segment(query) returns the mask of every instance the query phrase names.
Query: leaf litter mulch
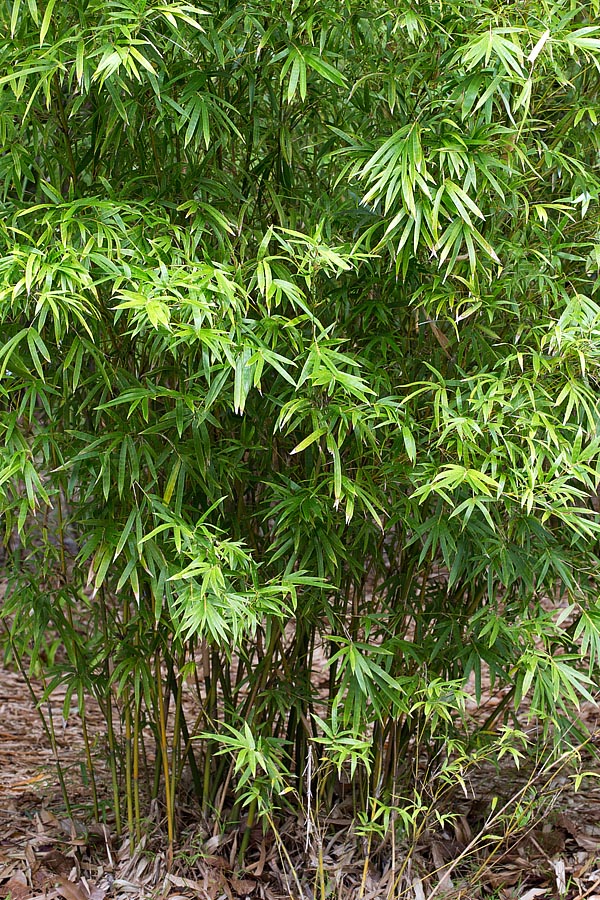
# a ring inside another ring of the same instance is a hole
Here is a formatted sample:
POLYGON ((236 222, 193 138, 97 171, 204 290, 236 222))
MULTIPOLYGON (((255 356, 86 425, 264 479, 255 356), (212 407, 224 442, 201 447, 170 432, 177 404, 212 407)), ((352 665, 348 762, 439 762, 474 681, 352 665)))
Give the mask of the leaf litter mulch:
MULTIPOLYGON (((51 708, 57 745, 53 751, 24 680, 14 671, 0 668, 0 900, 194 900, 233 900, 238 897, 253 900, 327 900, 377 900, 402 897, 411 900, 497 898, 501 900, 600 900, 600 767, 591 753, 584 766, 590 773, 576 792, 571 772, 559 767, 543 774, 516 769, 509 760, 497 770, 474 771, 451 803, 452 817, 444 827, 424 829, 412 845, 370 842, 358 834, 343 795, 326 821, 307 821, 301 817, 280 818, 271 834, 255 828, 243 872, 237 866, 241 829, 222 835, 190 811, 173 859, 169 861, 160 810, 156 804, 139 845, 131 852, 128 842, 117 842, 109 816, 106 824, 93 823, 78 712, 73 708, 63 720, 63 696, 54 694, 51 708), (70 800, 70 816, 66 812, 56 773, 55 752, 60 761, 70 800), (524 825, 517 814, 533 803, 538 813, 524 825), (503 808, 513 813, 502 819, 503 808)), ((108 773, 101 768, 104 728, 101 713, 89 703, 87 717, 97 768, 99 804, 108 806, 108 773)), ((596 708, 589 704, 583 711, 592 733, 599 732, 596 708)), ((40 697, 44 686, 33 681, 33 688, 40 697)))

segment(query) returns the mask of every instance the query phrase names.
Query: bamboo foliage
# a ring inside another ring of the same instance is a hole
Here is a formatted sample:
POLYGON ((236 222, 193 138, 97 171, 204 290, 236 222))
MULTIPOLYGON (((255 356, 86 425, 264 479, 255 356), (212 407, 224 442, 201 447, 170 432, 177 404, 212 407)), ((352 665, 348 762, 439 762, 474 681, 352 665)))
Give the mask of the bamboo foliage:
POLYGON ((505 749, 522 700, 559 744, 578 734, 576 706, 594 695, 600 646, 596 584, 598 522, 592 501, 600 479, 597 386, 600 342, 597 132, 600 35, 594 4, 513 4, 312 2, 191 4, 133 0, 55 2, 0 2, 0 106, 2 210, 0 229, 0 497, 8 554, 7 651, 25 669, 44 672, 47 696, 61 683, 78 703, 84 730, 86 697, 95 696, 106 718, 114 816, 136 837, 150 795, 162 797, 173 842, 182 774, 188 768, 200 808, 217 816, 247 814, 244 852, 255 816, 272 817, 274 804, 304 803, 307 759, 319 754, 315 788, 324 809, 335 801, 345 768, 355 777, 354 807, 364 825, 379 802, 405 810, 396 787, 419 746, 505 749), (465 685, 472 675, 479 702, 484 678, 509 692, 493 728, 475 735, 464 719, 465 685), (557 614, 547 602, 562 597, 565 611, 557 614), (195 693, 196 722, 185 697, 195 693))

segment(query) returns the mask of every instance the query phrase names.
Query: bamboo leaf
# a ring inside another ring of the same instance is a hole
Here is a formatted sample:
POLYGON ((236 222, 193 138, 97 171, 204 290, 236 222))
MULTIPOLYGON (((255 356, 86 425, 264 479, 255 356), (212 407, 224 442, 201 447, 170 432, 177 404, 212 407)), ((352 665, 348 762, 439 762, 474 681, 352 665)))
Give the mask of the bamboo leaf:
POLYGON ((42 46, 49 29, 56 0, 48 0, 42 20, 40 28, 39 41, 40 47, 42 46))
POLYGON ((317 428, 309 435, 297 444, 289 453, 292 455, 299 453, 308 448, 312 444, 318 440, 326 433, 326 428, 317 428))

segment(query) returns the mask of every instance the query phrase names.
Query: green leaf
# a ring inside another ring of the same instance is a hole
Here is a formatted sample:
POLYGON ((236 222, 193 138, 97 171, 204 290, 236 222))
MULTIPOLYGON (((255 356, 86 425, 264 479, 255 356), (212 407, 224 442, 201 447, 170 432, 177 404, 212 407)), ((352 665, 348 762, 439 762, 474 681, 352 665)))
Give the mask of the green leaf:
POLYGON ((321 438, 326 432, 327 428, 319 428, 314 430, 311 434, 306 437, 295 446, 289 453, 292 455, 299 453, 308 448, 312 444, 321 438))
POLYGON ((307 65, 311 68, 327 81, 342 87, 346 86, 346 80, 341 72, 321 57, 309 51, 304 54, 304 59, 307 65))
POLYGON ((47 2, 40 28, 39 41, 40 47, 42 46, 49 29, 56 0, 47 0, 47 2))

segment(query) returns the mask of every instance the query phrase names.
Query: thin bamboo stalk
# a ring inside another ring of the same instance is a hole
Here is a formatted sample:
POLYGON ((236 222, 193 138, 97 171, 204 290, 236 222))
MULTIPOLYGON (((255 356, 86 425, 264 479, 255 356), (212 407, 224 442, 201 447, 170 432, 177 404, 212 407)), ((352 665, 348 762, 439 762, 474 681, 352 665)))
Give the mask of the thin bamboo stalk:
POLYGON ((168 844, 167 861, 168 868, 170 868, 173 860, 174 836, 174 808, 171 796, 171 787, 168 752, 167 726, 163 693, 161 666, 160 656, 157 651, 155 662, 155 670, 158 710, 158 724, 164 781, 168 844))

